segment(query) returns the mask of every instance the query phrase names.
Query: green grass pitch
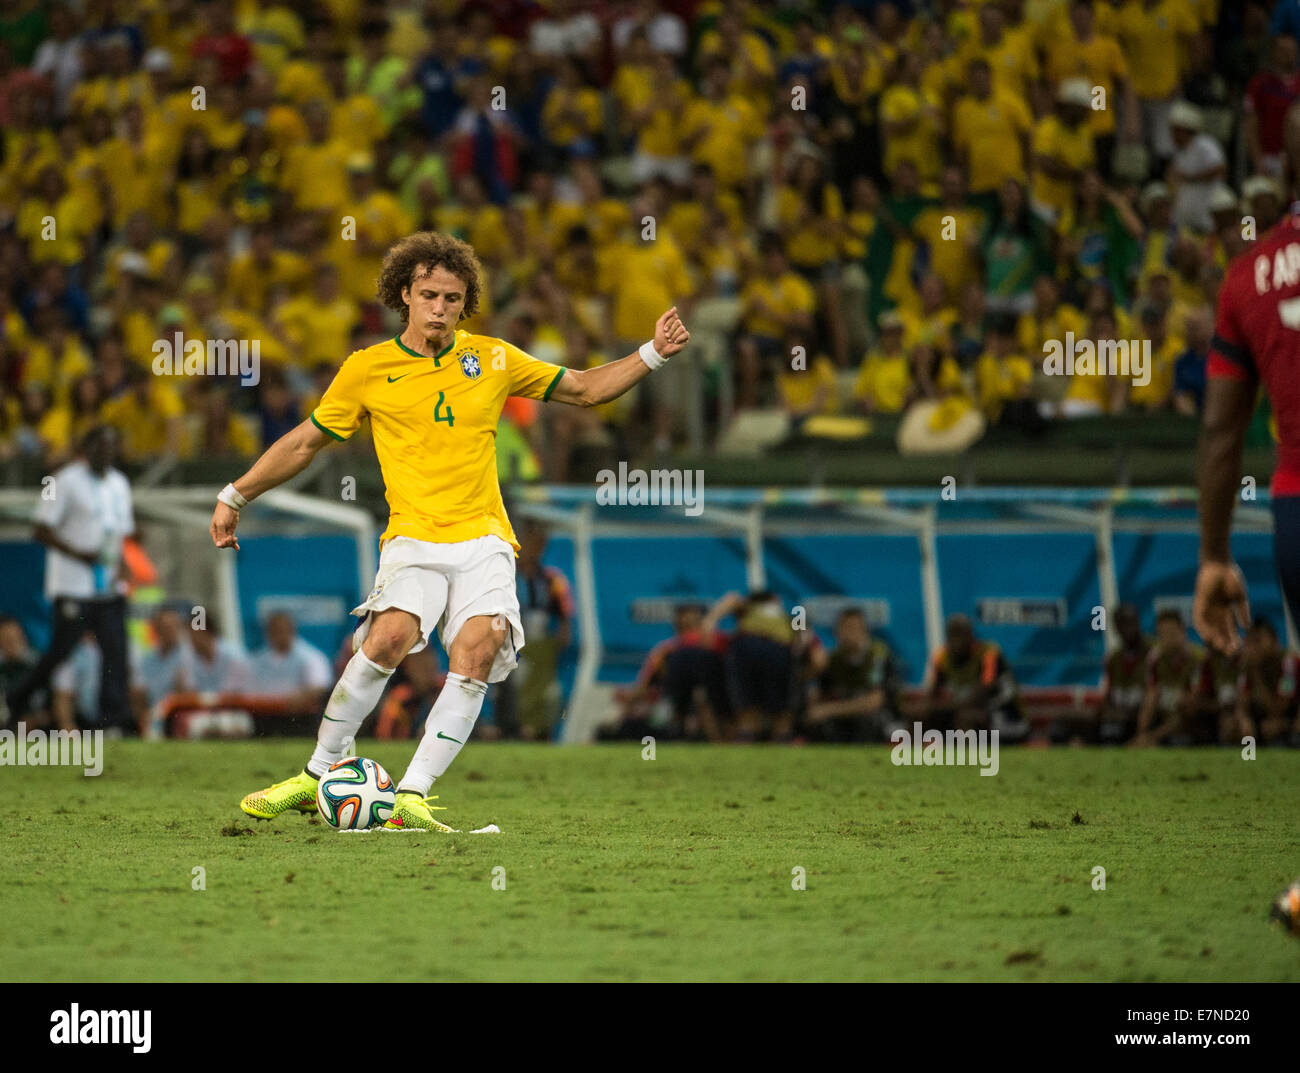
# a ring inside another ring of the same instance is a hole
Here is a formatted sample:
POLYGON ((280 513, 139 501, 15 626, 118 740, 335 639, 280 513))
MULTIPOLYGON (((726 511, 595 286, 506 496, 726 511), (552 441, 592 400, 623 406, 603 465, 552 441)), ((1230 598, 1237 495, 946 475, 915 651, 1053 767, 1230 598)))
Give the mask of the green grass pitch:
MULTIPOLYGON (((981 777, 976 768, 894 767, 887 748, 702 747, 660 743, 655 760, 643 759, 640 743, 573 748, 471 744, 437 788, 447 821, 466 828, 497 822, 501 835, 339 834, 298 814, 259 824, 237 811, 241 794, 293 773, 306 758, 310 742, 276 740, 244 743, 106 743, 106 770, 95 779, 69 768, 6 768, 8 822, 0 836, 0 978, 25 981, 322 980, 1300 980, 1300 945, 1266 921, 1270 899, 1300 872, 1297 820, 1300 755, 1276 751, 1245 762, 1236 751, 1003 750, 997 777, 981 777), (1093 868, 1106 869, 1106 891, 1093 890, 1093 868), (494 869, 504 869, 505 890, 493 889, 494 869), (806 889, 794 890, 795 869, 804 869, 806 889)), ((362 751, 400 775, 411 746, 364 742, 362 751)))

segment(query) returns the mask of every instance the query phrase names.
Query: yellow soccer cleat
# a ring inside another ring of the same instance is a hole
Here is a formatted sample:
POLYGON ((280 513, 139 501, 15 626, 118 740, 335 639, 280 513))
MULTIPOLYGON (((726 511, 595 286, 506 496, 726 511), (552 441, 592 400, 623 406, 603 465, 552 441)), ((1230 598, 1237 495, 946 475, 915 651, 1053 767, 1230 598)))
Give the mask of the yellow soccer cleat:
POLYGON ((291 778, 245 796, 239 806, 247 815, 260 819, 272 819, 287 811, 294 810, 307 813, 316 813, 316 797, 318 780, 304 770, 291 778))
POLYGON ((459 833, 455 829, 436 820, 432 815, 431 809, 446 810, 439 806, 430 806, 427 802, 438 799, 436 797, 422 798, 418 793, 398 791, 391 816, 383 826, 382 830, 431 830, 449 833, 459 833))

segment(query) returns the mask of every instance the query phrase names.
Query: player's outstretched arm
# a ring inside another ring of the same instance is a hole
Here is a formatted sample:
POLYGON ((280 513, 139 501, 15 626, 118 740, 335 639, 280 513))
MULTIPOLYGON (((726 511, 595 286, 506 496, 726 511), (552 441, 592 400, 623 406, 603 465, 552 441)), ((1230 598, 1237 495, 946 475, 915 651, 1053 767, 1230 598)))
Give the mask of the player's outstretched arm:
POLYGON ((1229 533, 1240 480, 1243 442, 1255 401, 1256 382, 1225 377, 1210 377, 1207 382, 1198 464, 1200 531, 1200 560, 1195 589, 1193 613, 1195 629, 1208 644, 1227 653, 1237 652, 1240 642, 1238 630, 1249 623, 1249 606, 1244 579, 1231 558, 1229 533))
POLYGON ((261 494, 283 483, 307 467, 319 450, 333 441, 308 419, 287 433, 270 446, 244 475, 223 490, 215 509, 210 527, 215 546, 239 548, 235 533, 241 508, 261 494))
POLYGON ((690 340, 690 333, 682 323, 675 306, 664 313, 656 323, 652 345, 654 354, 646 354, 645 350, 588 370, 568 369, 550 396, 551 400, 582 406, 598 406, 620 397, 661 364, 684 348, 690 340))

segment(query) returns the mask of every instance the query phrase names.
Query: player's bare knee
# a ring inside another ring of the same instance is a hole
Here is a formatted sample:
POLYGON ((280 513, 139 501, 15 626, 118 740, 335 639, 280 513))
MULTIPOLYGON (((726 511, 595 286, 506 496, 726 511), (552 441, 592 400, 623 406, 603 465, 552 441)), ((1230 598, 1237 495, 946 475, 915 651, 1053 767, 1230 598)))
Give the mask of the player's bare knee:
POLYGON ((449 655, 452 670, 481 681, 485 681, 506 638, 509 625, 503 619, 499 625, 495 619, 488 623, 476 624, 474 629, 464 631, 454 641, 449 655))
POLYGON ((363 642, 362 649, 367 658, 381 666, 393 669, 399 665, 418 638, 418 631, 413 633, 409 630, 391 626, 372 629, 363 642))

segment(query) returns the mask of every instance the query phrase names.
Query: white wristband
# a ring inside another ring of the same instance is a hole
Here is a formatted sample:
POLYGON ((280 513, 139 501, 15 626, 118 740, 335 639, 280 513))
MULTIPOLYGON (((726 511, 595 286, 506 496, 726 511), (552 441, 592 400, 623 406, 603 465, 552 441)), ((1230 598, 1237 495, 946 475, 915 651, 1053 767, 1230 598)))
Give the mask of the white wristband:
POLYGON ((648 341, 640 346, 638 353, 641 359, 648 367, 649 369, 654 370, 665 364, 668 359, 657 352, 652 341, 648 341))
POLYGON ((247 504, 247 499, 238 492, 233 483, 228 483, 218 496, 218 500, 223 503, 229 506, 237 512, 243 509, 247 504))

